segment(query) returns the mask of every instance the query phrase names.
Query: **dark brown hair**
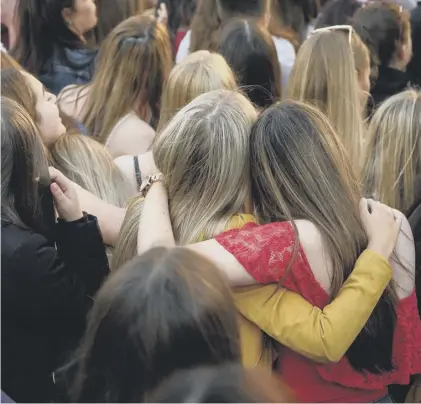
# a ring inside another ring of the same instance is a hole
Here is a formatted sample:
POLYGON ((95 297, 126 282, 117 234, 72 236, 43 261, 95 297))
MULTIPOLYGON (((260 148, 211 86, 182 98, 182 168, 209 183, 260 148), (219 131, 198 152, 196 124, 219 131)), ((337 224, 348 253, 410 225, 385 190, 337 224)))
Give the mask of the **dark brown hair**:
POLYGON ((271 36, 268 31, 258 26, 255 22, 238 19, 233 19, 225 28, 222 33, 218 52, 224 57, 236 76, 238 84, 253 103, 260 108, 266 108, 280 100, 281 94, 281 73, 275 45, 271 36))
POLYGON ((234 364, 194 368, 190 370, 178 372, 167 381, 163 383, 158 390, 147 399, 151 402, 166 403, 288 403, 294 402, 293 398, 288 389, 279 378, 262 369, 244 369, 242 365, 234 364))
POLYGON ((72 385, 70 397, 73 402, 143 402, 145 393, 155 388, 174 371, 201 365, 213 365, 240 361, 240 350, 235 307, 229 286, 216 267, 198 254, 183 248, 155 248, 136 258, 111 275, 96 295, 93 308, 89 315, 87 330, 78 350, 73 368, 76 372, 72 385))
POLYGON ((411 35, 410 16, 408 12, 403 9, 401 12, 398 5, 380 1, 371 3, 366 6, 359 9, 355 14, 353 18, 353 27, 368 48, 370 52, 373 81, 377 76, 379 65, 388 66, 395 55, 398 44, 403 44, 407 43, 411 35))

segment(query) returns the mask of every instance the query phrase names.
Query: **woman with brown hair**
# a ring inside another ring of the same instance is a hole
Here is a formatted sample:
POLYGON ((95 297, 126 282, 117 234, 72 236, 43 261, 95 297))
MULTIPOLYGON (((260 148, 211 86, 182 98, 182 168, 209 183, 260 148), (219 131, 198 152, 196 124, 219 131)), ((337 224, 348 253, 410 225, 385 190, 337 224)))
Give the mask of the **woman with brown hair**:
POLYGON ((92 303, 91 297, 99 288, 109 269, 102 237, 97 224, 96 218, 82 211, 74 185, 57 170, 48 168, 47 157, 36 126, 22 106, 12 100, 1 96, 1 249, 2 363, 1 385, 4 391, 16 402, 50 402, 54 400, 54 371, 68 353, 75 347, 83 333, 86 315, 92 303))
POLYGON ((172 66, 171 46, 166 28, 149 17, 134 16, 118 25, 103 43, 100 51, 97 70, 92 82, 88 85, 80 87, 70 87, 62 92, 59 97, 59 105, 69 115, 80 121, 86 128, 89 134, 97 139, 108 148, 114 158, 127 154, 140 154, 147 151, 154 137, 160 109, 161 95, 172 66))
MULTIPOLYGON (((301 401, 338 402, 372 402, 386 397, 388 384, 407 383, 410 375, 421 371, 421 323, 417 310, 414 288, 414 245, 408 221, 401 214, 374 202, 361 201, 357 182, 344 148, 327 119, 318 109, 296 102, 285 102, 267 109, 253 126, 250 143, 252 175, 251 192, 256 218, 261 225, 250 223, 241 230, 234 230, 218 235, 212 240, 196 244, 190 247, 213 260, 227 274, 233 285, 249 285, 257 282, 265 284, 282 282, 282 286, 297 292, 311 303, 324 308, 336 295, 350 274, 357 258, 365 248, 371 249, 367 239, 387 220, 388 224, 384 231, 390 226, 399 230, 402 221, 402 232, 398 237, 392 262, 394 282, 387 288, 363 329, 337 364, 319 365, 284 347, 279 358, 279 372, 301 401), (367 221, 377 218, 375 227, 367 227, 367 221), (386 213, 383 219, 378 218, 378 209, 386 213)), ((157 243, 172 245, 180 232, 178 222, 173 216, 170 184, 167 194, 162 184, 154 184, 146 197, 139 232, 139 252, 157 243), (168 207, 168 196, 170 196, 170 209, 174 233, 171 232, 168 207)), ((261 318, 242 312, 249 319, 255 322, 261 318)), ((290 337, 296 341, 300 337, 291 330, 290 337)), ((267 321, 273 326, 273 312, 267 321)), ((363 284, 369 285, 372 281, 368 278, 363 284)), ((256 310, 264 307, 264 299, 256 310)), ((166 175, 165 183, 172 179, 166 175)), ((343 315, 349 322, 351 317, 343 315)))
POLYGON ((1 91, 2 95, 15 101, 23 107, 37 126, 43 141, 46 147, 50 148, 58 138, 66 133, 66 129, 60 116, 60 112, 56 104, 56 97, 52 94, 46 91, 42 83, 29 73, 11 68, 12 69, 5 69, 1 71, 1 91))
POLYGON ((109 277, 95 297, 93 307, 89 315, 87 328, 70 368, 70 398, 72 402, 144 402, 146 393, 150 392, 175 371, 202 365, 216 365, 240 361, 240 349, 235 306, 230 290, 224 278, 213 264, 199 255, 188 250, 179 248, 173 249, 155 248, 134 259, 109 277))
POLYGON ((369 78, 370 72, 369 52, 359 37, 353 30, 351 26, 340 26, 336 27, 329 27, 314 31, 301 47, 297 55, 296 63, 293 68, 287 90, 287 98, 290 99, 314 104, 327 115, 344 144, 351 162, 356 172, 359 173, 363 162, 363 149, 365 134, 364 118, 367 99, 370 88, 369 78))
MULTIPOLYGON (((157 130, 160 133, 175 115, 184 107, 192 101, 198 96, 207 92, 220 89, 229 90, 237 90, 237 85, 236 80, 232 71, 223 57, 219 54, 206 51, 199 51, 193 53, 173 68, 166 84, 162 95, 159 124, 157 130)), ((153 158, 152 153, 150 152, 136 156, 121 156, 114 161, 124 173, 131 183, 135 192, 138 192, 143 180, 148 176, 156 172, 156 167, 153 158)))
POLYGON ((358 10, 353 19, 353 26, 354 28, 368 48, 371 56, 372 76, 371 94, 373 101, 373 106, 376 107, 387 98, 404 90, 409 85, 409 77, 406 71, 407 66, 412 58, 412 42, 411 35, 410 14, 400 6, 389 2, 382 1, 380 2, 373 2, 358 10))
MULTIPOLYGON (((270 12, 270 0, 244 0, 240 1, 226 0, 203 0, 199 2, 197 11, 192 23, 192 27, 181 43, 176 59, 177 63, 181 61, 191 52, 202 50, 217 51, 221 37, 221 33, 227 23, 234 18, 238 18, 252 20, 266 29, 268 25, 270 12)), ((295 49, 291 42, 287 39, 280 37, 274 36, 272 37, 276 50, 282 76, 281 75, 282 87, 286 87, 291 70, 295 60, 295 49)))

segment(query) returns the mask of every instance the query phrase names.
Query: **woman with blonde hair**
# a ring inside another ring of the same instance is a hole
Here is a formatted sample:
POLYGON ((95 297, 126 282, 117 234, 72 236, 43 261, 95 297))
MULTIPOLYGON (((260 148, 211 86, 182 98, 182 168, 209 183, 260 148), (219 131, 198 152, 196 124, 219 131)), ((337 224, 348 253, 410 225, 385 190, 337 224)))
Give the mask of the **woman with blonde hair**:
MULTIPOLYGON (((391 239, 390 252, 395 248, 393 263, 393 281, 387 288, 361 328, 348 340, 349 344, 336 360, 337 364, 320 365, 305 358, 299 349, 291 348, 290 340, 298 345, 303 335, 297 328, 289 330, 287 341, 278 359, 279 371, 286 382, 303 402, 371 402, 385 399, 389 384, 408 383, 410 375, 421 371, 421 323, 417 310, 414 289, 414 245, 408 221, 400 213, 373 201, 361 200, 353 169, 343 145, 326 117, 317 108, 292 101, 278 104, 266 110, 252 127, 250 141, 251 190, 256 218, 262 225, 250 223, 243 229, 230 231, 215 236, 215 240, 204 241, 190 247, 216 262, 229 278, 233 285, 242 285, 275 283, 274 290, 279 290, 279 283, 321 308, 340 295, 340 290, 356 274, 353 268, 358 257, 366 249, 361 258, 378 257, 369 240, 375 231, 387 232, 394 228, 396 238, 391 239), (372 220, 377 223, 371 227, 366 224, 372 220), (386 215, 381 219, 378 210, 386 215)), ((158 152, 156 159, 158 167, 162 170, 167 191, 162 183, 154 184, 147 194, 140 223, 138 252, 158 243, 170 245, 183 240, 185 229, 182 219, 184 214, 186 223, 191 222, 197 202, 191 203, 187 195, 184 210, 180 201, 173 201, 175 171, 167 173, 167 163, 162 164, 158 152)), ((282 307, 269 297, 251 302, 246 310, 239 309, 247 318, 260 326, 262 319, 266 318, 265 331, 272 336, 270 326, 285 327, 285 322, 275 320, 282 307)), ((185 176, 187 181, 202 179, 197 171, 205 164, 210 164, 199 155, 193 160, 198 168, 185 176)), ((193 236, 215 229, 211 223, 198 227, 193 236)), ((349 301, 350 307, 367 303, 365 295, 349 301)), ((230 196, 238 194, 238 186, 227 182, 230 196)), ((349 331, 332 324, 334 330, 349 336, 349 331)), ((179 127, 179 119, 175 118, 166 130, 179 127)), ((341 311, 341 319, 348 322, 355 318, 341 311)), ((370 289, 372 278, 360 279, 361 283, 370 289)), ((214 179, 218 171, 209 171, 206 166, 204 172, 214 179)), ((212 108, 212 126, 214 128, 217 114, 212 108)), ((372 267, 369 263, 366 274, 371 274, 372 267)), ((176 147, 174 143, 169 142, 167 149, 176 147)), ((314 336, 318 332, 306 330, 314 336)), ((189 190, 185 185, 184 190, 186 195, 189 190)), ((294 305, 288 311, 295 312, 294 305)))
POLYGON ((159 111, 162 90, 169 75, 172 65, 171 44, 165 27, 148 17, 134 16, 117 26, 103 43, 100 51, 97 70, 92 82, 88 86, 66 88, 59 97, 59 104, 66 113, 81 121, 90 135, 96 138, 109 149, 114 158, 127 154, 140 154, 148 149, 155 135, 154 128, 159 118, 159 111))
MULTIPOLYGON (((158 126, 158 132, 161 132, 176 113, 198 96, 207 92, 220 89, 229 90, 235 90, 237 87, 236 79, 231 69, 223 57, 216 53, 211 53, 207 51, 199 51, 190 55, 179 64, 174 67, 165 86, 162 97, 161 104, 160 118, 158 126)), ((118 158, 115 162, 130 180, 134 189, 138 191, 144 178, 156 172, 155 165, 153 161, 152 153, 148 153, 137 156, 123 156, 118 158)))
POLYGON ((378 109, 371 120, 368 132, 367 154, 368 158, 365 167, 365 193, 370 196, 374 196, 384 203, 405 213, 409 211, 413 204, 421 198, 421 94, 419 90, 412 89, 393 96, 384 102, 378 109))
POLYGON ((50 164, 61 172, 68 178, 84 189, 92 193, 103 200, 118 207, 125 207, 129 198, 133 195, 130 185, 120 170, 113 161, 111 156, 105 147, 94 139, 81 135, 65 135, 56 141, 51 150, 50 155, 50 164))
POLYGON ((370 60, 367 48, 350 26, 340 26, 324 28, 314 31, 311 35, 303 44, 298 52, 296 62, 293 68, 287 90, 287 98, 294 100, 315 104, 319 108, 327 115, 344 144, 354 169, 358 172, 362 164, 361 157, 365 135, 364 118, 364 112, 370 88, 370 60))
MULTIPOLYGON (((250 129, 257 116, 249 101, 239 93, 220 90, 205 94, 196 99, 177 114, 156 140, 153 150, 157 166, 164 176, 168 192, 165 202, 169 201, 169 209, 176 242, 182 245, 202 241, 219 235, 227 230, 255 224, 255 218, 246 212, 251 212, 249 197, 252 191, 249 174, 251 167, 249 156, 250 147, 261 147, 250 145, 250 129)), ((372 306, 361 324, 361 313, 345 314, 343 306, 349 302, 344 295, 329 307, 325 313, 307 305, 297 294, 290 294, 273 285, 265 288, 248 288, 234 291, 238 308, 243 315, 256 324, 241 318, 240 329, 243 352, 243 363, 250 368, 259 365, 272 369, 271 344, 263 338, 262 330, 283 344, 314 360, 322 362, 339 360, 355 338, 372 311, 372 306), (339 317, 328 316, 331 309, 340 311, 339 317), (358 321, 358 327, 350 323, 351 318, 358 321), (335 323, 346 319, 347 323, 335 323)), ((154 236, 162 220, 146 212, 144 205, 140 223, 153 217, 156 222, 156 229, 149 228, 150 236, 140 230, 138 241, 138 252, 142 251, 155 242, 154 236)), ((376 304, 363 293, 360 305, 376 304)), ((371 273, 373 267, 370 263, 366 268, 371 273)), ((375 292, 382 293, 386 284, 375 292)), ((356 307, 348 304, 346 311, 356 307)))

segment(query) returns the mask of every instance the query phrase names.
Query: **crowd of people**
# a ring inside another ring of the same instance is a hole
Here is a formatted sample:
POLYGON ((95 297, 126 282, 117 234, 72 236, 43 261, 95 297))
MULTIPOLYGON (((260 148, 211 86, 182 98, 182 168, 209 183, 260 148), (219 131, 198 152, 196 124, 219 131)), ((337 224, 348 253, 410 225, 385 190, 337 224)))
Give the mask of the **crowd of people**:
POLYGON ((1 105, 1 402, 421 402, 421 2, 389 0, 2 0, 1 105))

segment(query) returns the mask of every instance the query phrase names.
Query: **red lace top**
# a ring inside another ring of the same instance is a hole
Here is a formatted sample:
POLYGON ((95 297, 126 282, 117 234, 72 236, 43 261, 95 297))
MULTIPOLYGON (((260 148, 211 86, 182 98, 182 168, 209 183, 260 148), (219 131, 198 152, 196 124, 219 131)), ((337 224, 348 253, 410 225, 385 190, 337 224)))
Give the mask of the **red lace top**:
MULTIPOLYGON (((397 320, 394 337, 393 350, 394 371, 381 374, 373 374, 366 372, 356 372, 344 356, 338 363, 328 364, 318 364, 286 348, 281 351, 279 370, 285 380, 296 393, 299 399, 304 402, 372 402, 386 395, 388 386, 392 384, 409 384, 411 374, 421 373, 421 323, 418 312, 415 291, 412 295, 400 301, 397 307, 397 320)), ((301 245, 288 275, 284 278, 286 271, 293 255, 295 239, 294 229, 289 222, 280 222, 261 226, 249 224, 242 229, 229 231, 216 237, 217 242, 231 253, 258 282, 264 284, 283 281, 283 286, 302 295, 305 299, 321 309, 329 303, 329 296, 315 279, 301 245)))

